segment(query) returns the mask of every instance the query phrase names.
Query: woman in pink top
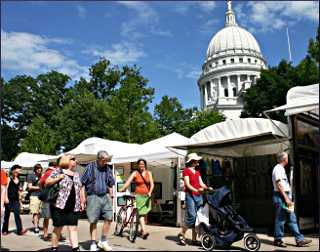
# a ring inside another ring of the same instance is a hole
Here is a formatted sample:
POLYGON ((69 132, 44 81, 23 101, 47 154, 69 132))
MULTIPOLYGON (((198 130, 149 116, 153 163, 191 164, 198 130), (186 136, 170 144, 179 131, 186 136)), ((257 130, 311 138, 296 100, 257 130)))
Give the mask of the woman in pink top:
POLYGON ((196 219, 198 209, 203 205, 203 201, 202 197, 201 192, 208 189, 208 186, 204 184, 201 178, 199 171, 195 169, 198 164, 198 161, 203 158, 194 153, 191 153, 187 155, 186 167, 183 172, 183 176, 184 180, 186 197, 185 195, 186 212, 185 219, 185 224, 182 228, 181 232, 177 235, 181 245, 186 245, 185 234, 188 228, 192 228, 192 244, 197 245, 196 237, 196 233, 194 227, 196 219))

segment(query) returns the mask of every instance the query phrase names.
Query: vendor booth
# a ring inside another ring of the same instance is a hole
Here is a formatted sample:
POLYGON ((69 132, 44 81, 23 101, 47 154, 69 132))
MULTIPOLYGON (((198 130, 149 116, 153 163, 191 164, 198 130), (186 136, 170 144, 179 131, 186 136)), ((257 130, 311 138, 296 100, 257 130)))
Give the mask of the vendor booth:
POLYGON ((301 229, 310 229, 313 231, 319 229, 319 200, 320 184, 319 180, 320 174, 319 170, 320 168, 319 159, 320 139, 319 126, 320 128, 319 115, 319 84, 293 87, 287 92, 287 104, 264 112, 267 113, 281 111, 285 110, 285 115, 287 116, 290 133, 290 160, 293 166, 293 189, 295 201, 295 207, 298 220, 301 229))
POLYGON ((229 120, 212 125, 200 131, 192 136, 189 144, 173 147, 187 150, 190 152, 195 152, 204 159, 199 163, 201 176, 205 183, 215 188, 226 185, 231 189, 233 197, 233 205, 244 218, 248 221, 249 225, 257 227, 271 227, 273 223, 272 192, 273 191, 271 179, 272 168, 276 163, 275 154, 288 148, 288 130, 286 125, 280 122, 261 118, 241 118, 233 120, 229 120))

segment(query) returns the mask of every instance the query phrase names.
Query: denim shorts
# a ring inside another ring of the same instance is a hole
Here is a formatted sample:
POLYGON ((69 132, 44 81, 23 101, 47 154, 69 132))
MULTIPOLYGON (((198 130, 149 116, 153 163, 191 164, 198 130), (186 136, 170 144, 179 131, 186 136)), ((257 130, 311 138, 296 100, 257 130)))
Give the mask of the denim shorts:
POLYGON ((185 204, 186 204, 185 215, 185 223, 186 227, 191 228, 189 227, 194 227, 197 215, 197 212, 199 208, 203 205, 203 200, 201 195, 191 195, 190 193, 186 193, 185 204))
POLYGON ((42 218, 51 218, 50 205, 50 203, 48 202, 42 202, 41 217, 42 218))
POLYGON ((104 220, 108 220, 112 221, 113 217, 112 199, 111 198, 109 194, 107 194, 100 196, 93 194, 87 196, 87 204, 86 211, 89 223, 97 223, 101 215, 104 220))

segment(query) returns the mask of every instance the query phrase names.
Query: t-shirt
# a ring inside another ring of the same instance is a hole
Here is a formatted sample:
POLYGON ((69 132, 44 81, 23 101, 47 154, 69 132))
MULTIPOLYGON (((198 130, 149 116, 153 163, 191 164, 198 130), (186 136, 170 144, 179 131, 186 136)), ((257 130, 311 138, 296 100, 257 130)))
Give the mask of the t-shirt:
MULTIPOLYGON (((185 168, 183 171, 183 177, 189 176, 190 185, 197 189, 201 188, 199 179, 200 175, 200 172, 197 170, 196 169, 194 174, 190 168, 185 168)), ((198 192, 193 192, 192 190, 192 195, 200 195, 200 193, 198 192)), ((186 186, 185 187, 185 192, 191 192, 186 186)))
MULTIPOLYGON (((35 174, 34 173, 30 175, 29 174, 27 181, 28 183, 32 183, 33 186, 39 186, 39 182, 40 178, 35 174)), ((38 190, 31 190, 30 192, 30 196, 38 196, 40 193, 40 189, 38 190)))
POLYGON ((1 185, 7 185, 8 183, 8 177, 7 172, 2 169, 1 170, 1 178, 0 179, 1 185))
POLYGON ((285 192, 290 192, 291 190, 290 186, 285 170, 283 166, 279 164, 277 164, 273 169, 272 175, 272 179, 274 190, 274 191, 278 191, 276 184, 276 181, 280 180, 285 192))
POLYGON ((13 179, 10 179, 9 185, 8 188, 8 197, 9 201, 19 201, 19 194, 20 186, 19 182, 17 183, 14 182, 13 179))
POLYGON ((41 187, 44 187, 44 185, 46 181, 46 180, 56 168, 54 167, 48 167, 48 168, 42 176, 41 175, 40 181, 39 183, 41 187))

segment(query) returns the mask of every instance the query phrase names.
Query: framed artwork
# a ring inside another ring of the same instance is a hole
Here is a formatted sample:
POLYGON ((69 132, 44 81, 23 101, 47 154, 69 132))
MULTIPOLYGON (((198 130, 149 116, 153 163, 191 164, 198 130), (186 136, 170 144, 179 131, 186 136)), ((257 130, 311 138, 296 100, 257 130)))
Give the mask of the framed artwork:
POLYGON ((124 184, 124 182, 117 182, 117 191, 118 193, 120 189, 124 184))
POLYGON ((119 206, 123 206, 127 203, 126 202, 123 196, 119 196, 121 197, 117 197, 117 205, 119 206))
POLYGON ((116 170, 116 175, 119 176, 123 176, 124 174, 124 168, 122 167, 117 167, 116 170))

